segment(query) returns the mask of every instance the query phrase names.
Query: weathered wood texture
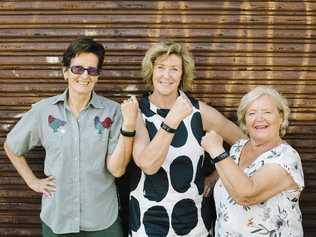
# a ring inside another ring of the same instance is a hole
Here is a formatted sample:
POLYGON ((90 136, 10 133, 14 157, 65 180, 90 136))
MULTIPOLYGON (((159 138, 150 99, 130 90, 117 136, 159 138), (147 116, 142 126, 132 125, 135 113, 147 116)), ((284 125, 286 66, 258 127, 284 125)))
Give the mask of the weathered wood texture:
MULTIPOLYGON (((0 145, 0 236, 40 236, 39 216, 40 196, 29 190, 5 157, 2 145, 7 133, 25 111, 29 109, 31 104, 43 98, 61 92, 65 87, 59 64, 62 53, 68 44, 79 35, 90 35, 105 44, 106 54, 102 78, 97 87, 99 93, 118 101, 132 94, 140 95, 144 90, 144 84, 140 76, 140 63, 147 48, 161 38, 171 38, 184 43, 192 50, 196 60, 197 76, 192 94, 198 98, 214 106, 235 121, 235 112, 242 95, 250 89, 259 84, 268 84, 274 86, 287 97, 292 111, 289 130, 286 138, 301 154, 305 173, 306 187, 301 200, 301 206, 303 213, 305 236, 316 236, 316 155, 315 143, 316 133, 316 30, 316 1, 150 1, 16 1, 0 1, 0 145)), ((36 149, 28 154, 32 169, 41 176, 43 158, 43 150, 36 149)))

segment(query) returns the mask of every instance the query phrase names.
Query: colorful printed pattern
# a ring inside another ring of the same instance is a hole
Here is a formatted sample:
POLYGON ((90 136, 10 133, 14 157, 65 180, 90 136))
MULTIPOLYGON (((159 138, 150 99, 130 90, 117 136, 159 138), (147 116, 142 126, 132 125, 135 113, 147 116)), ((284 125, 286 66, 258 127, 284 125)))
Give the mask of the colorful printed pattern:
MULTIPOLYGON (((248 176, 252 176, 258 170, 267 164, 275 164, 279 165, 286 170, 298 186, 299 190, 287 190, 274 196, 266 201, 256 205, 244 206, 238 204, 230 197, 221 180, 218 180, 214 189, 214 195, 217 212, 217 216, 215 232, 216 237, 261 237, 265 236, 270 237, 303 237, 302 218, 298 202, 300 194, 304 186, 304 180, 301 162, 298 154, 289 144, 282 144, 262 154, 251 164, 243 172, 248 176)), ((237 164, 239 162, 241 151, 247 140, 242 140, 231 147, 231 157, 237 164)))
POLYGON ((100 135, 101 133, 102 135, 102 131, 103 132, 105 128, 109 128, 110 127, 112 123, 112 119, 108 117, 107 117, 101 122, 100 118, 99 116, 95 116, 94 123, 95 121, 95 127, 100 135))
POLYGON ((60 127, 65 125, 66 123, 67 122, 60 119, 56 118, 51 115, 48 116, 48 121, 49 127, 53 129, 54 133, 58 132, 58 130, 60 127))

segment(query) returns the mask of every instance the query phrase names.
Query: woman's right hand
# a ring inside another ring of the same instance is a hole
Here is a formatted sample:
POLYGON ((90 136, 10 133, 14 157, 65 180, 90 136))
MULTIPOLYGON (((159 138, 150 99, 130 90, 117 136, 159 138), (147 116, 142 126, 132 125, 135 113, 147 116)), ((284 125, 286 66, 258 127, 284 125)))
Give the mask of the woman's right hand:
POLYGON ((201 142, 201 146, 210 154, 211 158, 214 158, 225 151, 223 147, 223 138, 214 131, 210 131, 206 133, 204 137, 202 137, 201 142))
POLYGON ((173 128, 177 128, 181 121, 191 114, 193 110, 192 105, 189 99, 189 98, 184 95, 180 95, 182 96, 178 96, 174 104, 171 109, 166 118, 166 121, 167 125, 173 128))
POLYGON ((33 180, 28 183, 28 186, 34 191, 40 193, 44 193, 42 194, 46 197, 52 197, 52 193, 56 192, 56 187, 55 180, 53 176, 49 176, 49 177, 41 179, 35 177, 33 180))

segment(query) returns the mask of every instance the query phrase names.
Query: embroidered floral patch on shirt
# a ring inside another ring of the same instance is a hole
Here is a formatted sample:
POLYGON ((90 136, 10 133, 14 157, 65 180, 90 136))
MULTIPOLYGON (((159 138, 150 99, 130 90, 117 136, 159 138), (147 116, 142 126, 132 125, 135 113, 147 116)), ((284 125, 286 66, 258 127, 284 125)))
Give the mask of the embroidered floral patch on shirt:
POLYGON ((109 128, 111 126, 112 122, 111 118, 107 117, 101 122, 101 121, 99 116, 95 116, 94 123, 95 121, 95 127, 100 135, 101 133, 102 135, 102 131, 103 132, 105 128, 109 128))
POLYGON ((48 118, 48 122, 49 126, 53 129, 54 133, 58 132, 58 130, 60 127, 65 125, 66 123, 67 122, 60 119, 56 118, 51 115, 49 115, 48 118))

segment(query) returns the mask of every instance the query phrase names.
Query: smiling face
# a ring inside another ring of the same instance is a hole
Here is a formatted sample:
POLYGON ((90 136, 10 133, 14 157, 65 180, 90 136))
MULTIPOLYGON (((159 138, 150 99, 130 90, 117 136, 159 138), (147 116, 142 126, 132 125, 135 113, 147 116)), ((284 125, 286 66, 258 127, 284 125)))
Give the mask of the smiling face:
POLYGON ((182 75, 182 59, 174 54, 170 55, 163 55, 158 57, 154 65, 153 76, 152 76, 154 91, 153 89, 153 94, 164 96, 177 96, 177 91, 181 81, 182 75))
POLYGON ((73 66, 81 66, 85 68, 98 67, 98 58, 95 54, 91 53, 82 53, 71 59, 70 66, 64 70, 64 78, 68 81, 68 85, 69 91, 73 94, 81 95, 85 95, 89 96, 94 88, 95 85, 98 79, 98 76, 94 76, 88 75, 88 73, 86 69, 83 73, 84 74, 78 75, 73 73, 70 68, 73 66))
POLYGON ((251 103, 248 107, 246 111, 245 118, 246 129, 249 134, 250 139, 254 140, 258 143, 267 143, 275 141, 276 139, 280 139, 280 129, 282 122, 282 115, 279 111, 275 103, 271 97, 265 95, 260 97, 251 103))

